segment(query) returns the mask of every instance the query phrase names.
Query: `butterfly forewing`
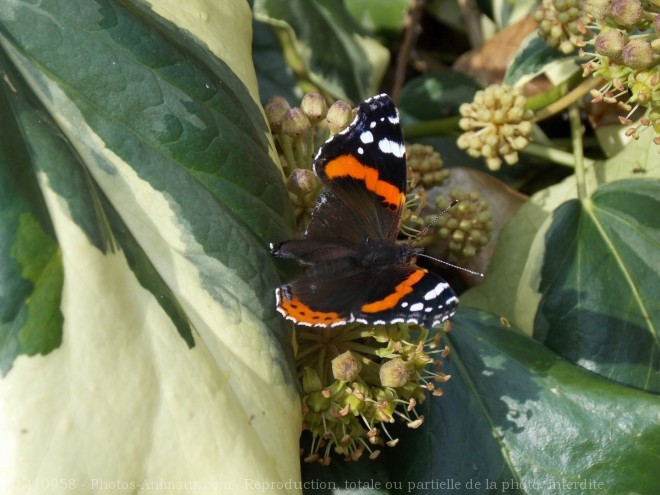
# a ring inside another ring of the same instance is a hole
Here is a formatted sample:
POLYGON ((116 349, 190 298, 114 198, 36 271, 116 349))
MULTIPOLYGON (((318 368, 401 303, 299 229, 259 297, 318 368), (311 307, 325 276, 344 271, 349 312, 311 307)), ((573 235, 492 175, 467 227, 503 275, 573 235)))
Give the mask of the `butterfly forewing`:
POLYGON ((328 188, 320 197, 306 233, 307 238, 316 238, 336 229, 328 228, 328 224, 337 225, 337 220, 344 224, 354 242, 359 242, 365 237, 394 240, 398 234, 405 197, 406 179, 405 149, 397 110, 391 99, 385 94, 367 100, 359 105, 355 119, 347 128, 331 138, 321 147, 315 159, 314 170, 328 188))

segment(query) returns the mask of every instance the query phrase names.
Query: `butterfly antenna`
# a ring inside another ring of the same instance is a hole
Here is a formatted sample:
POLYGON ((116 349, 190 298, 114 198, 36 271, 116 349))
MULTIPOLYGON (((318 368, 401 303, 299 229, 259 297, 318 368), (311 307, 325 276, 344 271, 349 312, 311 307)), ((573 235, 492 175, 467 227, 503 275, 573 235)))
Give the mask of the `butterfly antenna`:
POLYGON ((425 258, 430 259, 450 267, 464 271, 472 275, 480 277, 485 277, 483 273, 475 271, 459 266, 437 258, 428 255, 423 253, 417 253, 416 256, 425 258))
POLYGON ((423 228, 412 240, 413 242, 426 236, 431 227, 437 222, 439 218, 446 214, 450 209, 458 203, 458 199, 454 199, 449 206, 447 206, 444 210, 434 217, 432 221, 423 228))
MULTIPOLYGON (((430 229, 437 221, 440 217, 444 215, 454 206, 458 203, 458 199, 454 199, 444 210, 434 217, 432 221, 417 234, 412 240, 413 242, 421 238, 425 237, 430 229)), ((433 260, 437 262, 466 272, 479 277, 484 277, 483 273, 471 270, 425 254, 423 253, 418 253, 417 256, 418 256, 433 260)))

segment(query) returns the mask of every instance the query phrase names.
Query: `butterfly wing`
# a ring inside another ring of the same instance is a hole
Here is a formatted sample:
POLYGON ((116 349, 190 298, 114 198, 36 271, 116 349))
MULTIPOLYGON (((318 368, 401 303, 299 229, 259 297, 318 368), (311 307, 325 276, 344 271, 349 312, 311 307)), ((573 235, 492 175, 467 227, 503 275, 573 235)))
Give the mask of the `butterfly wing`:
POLYGON ((351 271, 341 271, 325 277, 307 276, 278 288, 276 292, 277 310, 288 319, 300 325, 313 326, 339 326, 356 321, 367 324, 406 323, 415 323, 429 327, 435 326, 454 314, 458 300, 452 289, 441 277, 420 268, 409 265, 391 265, 375 270, 358 269, 351 271))
POLYGON ((409 323, 418 324, 427 328, 431 328, 445 321, 454 314, 458 305, 458 298, 447 282, 441 277, 424 269, 407 264, 405 265, 390 265, 381 270, 369 285, 370 289, 368 300, 353 312, 354 320, 362 323, 373 324, 409 323))
POLYGON ((397 110, 390 97, 384 94, 368 99, 359 105, 355 119, 351 125, 327 141, 321 148, 315 158, 314 170, 327 188, 318 199, 305 235, 307 239, 327 240, 347 244, 358 244, 366 238, 394 241, 398 235, 405 198, 406 180, 405 148, 397 110))

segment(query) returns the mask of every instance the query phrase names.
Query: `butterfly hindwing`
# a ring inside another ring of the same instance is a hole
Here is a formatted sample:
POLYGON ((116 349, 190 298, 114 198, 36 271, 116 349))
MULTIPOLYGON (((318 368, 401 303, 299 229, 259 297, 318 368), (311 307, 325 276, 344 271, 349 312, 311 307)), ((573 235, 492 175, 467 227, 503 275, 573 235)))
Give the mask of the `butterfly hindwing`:
POLYGON ((410 323, 432 326, 440 323, 452 315, 455 310, 458 300, 453 291, 442 278, 423 269, 409 265, 389 265, 375 272, 363 269, 336 272, 332 275, 320 278, 315 275, 309 275, 279 288, 277 292, 277 309, 285 317, 299 324, 310 326, 333 326, 347 324, 355 321, 367 324, 410 323))

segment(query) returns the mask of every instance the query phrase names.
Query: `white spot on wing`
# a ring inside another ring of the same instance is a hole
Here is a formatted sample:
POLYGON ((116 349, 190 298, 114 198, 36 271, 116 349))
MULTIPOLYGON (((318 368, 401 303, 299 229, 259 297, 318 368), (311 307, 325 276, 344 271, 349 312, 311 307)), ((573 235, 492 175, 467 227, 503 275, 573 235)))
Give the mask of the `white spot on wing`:
POLYGON ((364 132, 360 134, 360 139, 364 144, 368 144, 373 142, 374 140, 373 134, 369 131, 364 131, 364 132))
POLYGON ((435 288, 428 292, 424 295, 424 300, 431 300, 436 298, 445 290, 449 288, 449 285, 445 282, 439 282, 441 283, 437 284, 435 288))
POLYGON ((418 303, 416 303, 410 306, 410 311, 413 312, 418 312, 423 310, 424 308, 424 304, 420 302, 418 303))
POLYGON ((384 153, 389 153, 394 155, 400 158, 404 156, 404 148, 403 144, 384 138, 379 141, 378 145, 380 150, 384 153))
POLYGON ((397 115, 389 117, 388 118, 389 122, 395 125, 399 123, 399 116, 397 115))
POLYGON ((362 155, 363 153, 364 155, 364 149, 362 147, 358 147, 358 154, 362 155))

